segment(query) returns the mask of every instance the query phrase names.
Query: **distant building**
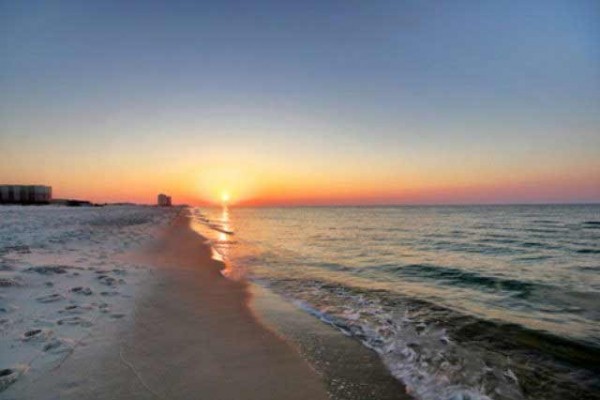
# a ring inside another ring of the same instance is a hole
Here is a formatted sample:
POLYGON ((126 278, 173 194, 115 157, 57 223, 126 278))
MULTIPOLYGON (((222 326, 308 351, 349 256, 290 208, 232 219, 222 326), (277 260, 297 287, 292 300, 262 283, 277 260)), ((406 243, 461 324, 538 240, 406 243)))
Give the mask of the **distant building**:
POLYGON ((50 186, 36 185, 0 185, 0 204, 48 204, 52 199, 52 189, 50 186))
POLYGON ((55 199, 51 201, 51 205, 56 205, 73 207, 90 206, 100 206, 98 205, 86 200, 68 199, 55 199))
POLYGON ((172 204, 172 202, 171 197, 164 194, 159 194, 158 197, 157 202, 158 206, 171 206, 172 204))

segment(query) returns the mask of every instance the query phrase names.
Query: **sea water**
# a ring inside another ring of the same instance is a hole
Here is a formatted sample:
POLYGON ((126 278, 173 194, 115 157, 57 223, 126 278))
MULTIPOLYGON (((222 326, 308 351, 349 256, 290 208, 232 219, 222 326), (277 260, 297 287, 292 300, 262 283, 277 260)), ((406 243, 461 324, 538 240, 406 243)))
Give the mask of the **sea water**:
POLYGON ((329 207, 192 209, 196 229, 208 239, 216 253, 227 265, 224 274, 234 279, 249 278, 283 295, 300 307, 377 351, 388 368, 418 399, 569 399, 600 398, 599 372, 600 360, 600 205, 519 206, 329 207))

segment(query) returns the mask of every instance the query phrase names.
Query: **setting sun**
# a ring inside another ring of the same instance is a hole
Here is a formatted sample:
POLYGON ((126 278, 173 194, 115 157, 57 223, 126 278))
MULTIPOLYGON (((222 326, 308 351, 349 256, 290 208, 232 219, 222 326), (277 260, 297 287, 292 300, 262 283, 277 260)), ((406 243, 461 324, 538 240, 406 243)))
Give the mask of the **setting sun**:
POLYGON ((223 192, 221 196, 221 199, 223 203, 225 203, 229 202, 230 198, 230 196, 228 192, 223 192))

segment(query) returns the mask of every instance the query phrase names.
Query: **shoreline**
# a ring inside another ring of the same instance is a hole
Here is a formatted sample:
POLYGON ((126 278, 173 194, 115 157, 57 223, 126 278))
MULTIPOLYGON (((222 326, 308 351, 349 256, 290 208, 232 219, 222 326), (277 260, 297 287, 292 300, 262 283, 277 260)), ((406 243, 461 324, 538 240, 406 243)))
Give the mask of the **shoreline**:
POLYGON ((301 399, 305 398, 326 399, 327 395, 318 375, 310 367, 289 345, 259 324, 247 307, 249 296, 246 283, 228 280, 219 273, 225 267, 222 263, 213 259, 210 247, 204 244, 204 239, 191 229, 189 216, 184 211, 174 221, 158 244, 146 255, 156 267, 157 282, 139 306, 128 356, 137 367, 137 371, 160 398, 196 398, 204 396, 213 399, 231 399, 236 398, 257 399, 278 398, 301 399), (155 378, 161 380, 160 388, 151 387, 155 378))
POLYGON ((156 243, 133 256, 137 262, 150 266, 149 280, 135 298, 131 321, 103 329, 99 327, 84 338, 72 354, 55 367, 41 374, 27 374, 0 394, 1 399, 45 398, 78 399, 82 398, 105 399, 194 399, 198 398, 221 399, 281 399, 327 399, 327 393, 317 373, 288 344, 257 322, 247 306, 248 293, 245 283, 230 281, 220 275, 222 264, 211 259, 211 250, 191 228, 186 213, 180 213, 160 235, 156 243))
POLYGON ((368 350, 355 340, 330 327, 274 294, 249 282, 229 280, 220 273, 225 264, 212 258, 212 250, 192 228, 189 214, 184 210, 174 217, 152 246, 140 249, 132 257, 135 262, 148 266, 148 277, 135 297, 131 318, 122 324, 98 329, 88 335, 71 355, 50 371, 32 376, 0 393, 2 399, 32 398, 157 399, 306 399, 408 399, 404 386, 389 373, 375 352, 368 350))
POLYGON ((369 349, 353 337, 342 334, 340 330, 320 320, 269 289, 252 283, 250 287, 252 295, 250 306, 258 321, 282 337, 296 349, 315 369, 321 376, 331 399, 350 400, 376 399, 381 400, 413 400, 405 385, 391 375, 377 352, 369 349))

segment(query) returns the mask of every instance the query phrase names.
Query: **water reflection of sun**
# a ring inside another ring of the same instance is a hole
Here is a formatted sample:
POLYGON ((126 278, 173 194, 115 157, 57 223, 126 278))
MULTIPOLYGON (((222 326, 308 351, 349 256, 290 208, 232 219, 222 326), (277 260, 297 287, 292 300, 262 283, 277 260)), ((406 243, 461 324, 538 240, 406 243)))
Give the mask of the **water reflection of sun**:
POLYGON ((241 275, 233 267, 229 259, 230 246, 232 246, 232 240, 231 235, 233 231, 233 228, 231 224, 229 209, 226 203, 223 203, 220 219, 220 224, 221 230, 218 236, 219 250, 221 257, 221 261, 224 263, 225 267, 221 272, 224 276, 233 279, 240 279, 241 275))
MULTIPOLYGON (((222 209, 221 218, 221 226, 223 231, 230 232, 232 230, 230 225, 229 212, 228 208, 225 204, 222 209)), ((228 234, 224 232, 220 232, 219 237, 219 241, 222 242, 226 242, 228 239, 228 234)))

